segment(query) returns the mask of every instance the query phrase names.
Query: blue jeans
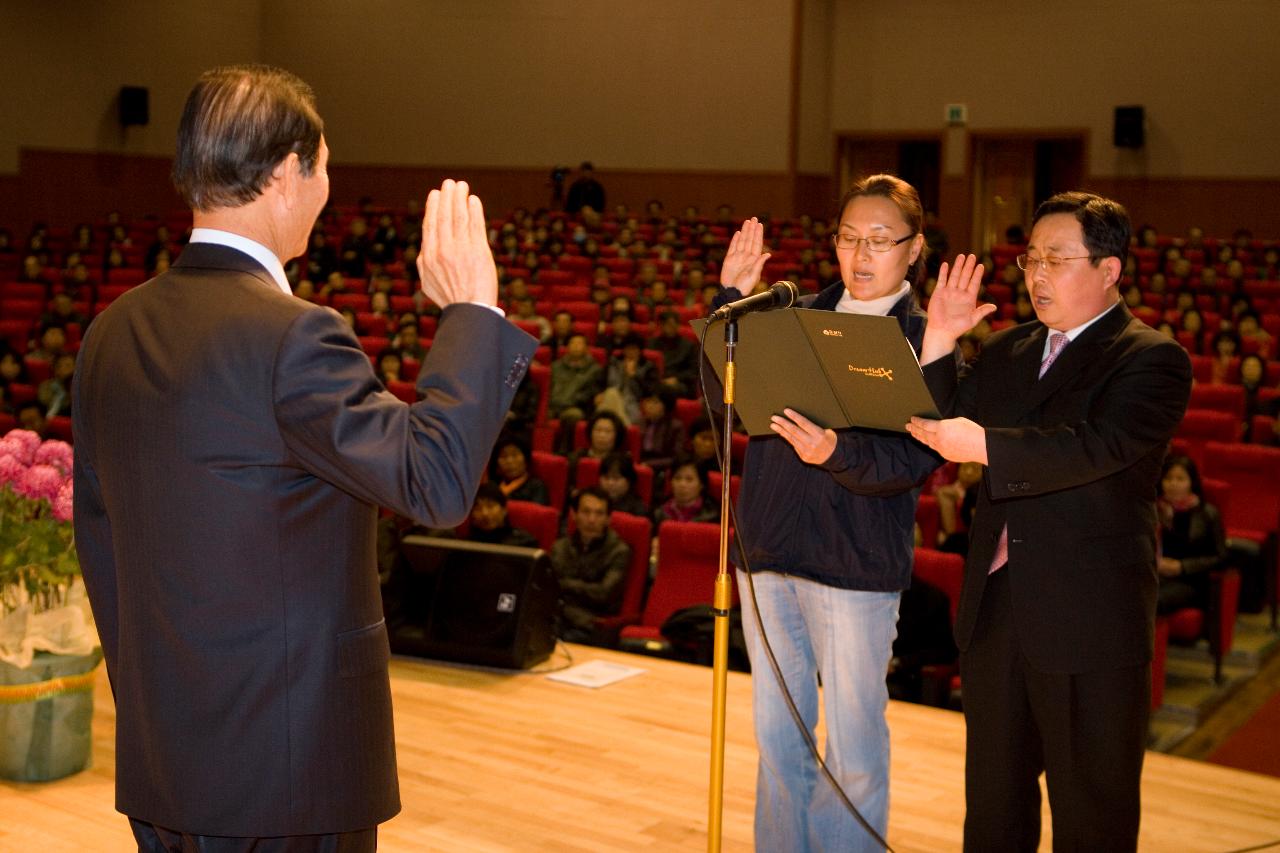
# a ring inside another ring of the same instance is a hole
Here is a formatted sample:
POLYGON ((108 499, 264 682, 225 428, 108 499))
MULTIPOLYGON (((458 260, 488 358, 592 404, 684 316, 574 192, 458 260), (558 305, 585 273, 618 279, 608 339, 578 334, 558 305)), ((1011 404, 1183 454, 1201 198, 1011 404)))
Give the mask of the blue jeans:
MULTIPOLYGON (((889 735, 885 715, 888 697, 885 680, 896 630, 900 593, 845 590, 773 572, 758 572, 752 577, 767 638, 805 725, 813 732, 818 720, 819 676, 821 681, 826 737, 824 760, 841 787, 866 820, 884 837, 888 818, 889 735)), ((755 821, 755 843, 757 851, 873 851, 881 849, 850 813, 819 770, 789 712, 767 658, 753 612, 747 577, 738 571, 744 631, 752 666, 754 727, 759 753, 755 821)))

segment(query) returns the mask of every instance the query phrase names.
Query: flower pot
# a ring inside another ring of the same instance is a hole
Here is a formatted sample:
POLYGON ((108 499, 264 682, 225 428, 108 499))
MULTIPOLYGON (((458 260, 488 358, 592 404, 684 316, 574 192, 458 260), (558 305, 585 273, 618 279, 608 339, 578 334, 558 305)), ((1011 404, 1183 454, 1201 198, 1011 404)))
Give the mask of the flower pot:
POLYGON ((91 759, 94 671, 101 658, 100 649, 86 655, 36 654, 30 666, 20 669, 0 660, 0 778, 26 782, 47 781, 64 777, 85 769, 91 759))

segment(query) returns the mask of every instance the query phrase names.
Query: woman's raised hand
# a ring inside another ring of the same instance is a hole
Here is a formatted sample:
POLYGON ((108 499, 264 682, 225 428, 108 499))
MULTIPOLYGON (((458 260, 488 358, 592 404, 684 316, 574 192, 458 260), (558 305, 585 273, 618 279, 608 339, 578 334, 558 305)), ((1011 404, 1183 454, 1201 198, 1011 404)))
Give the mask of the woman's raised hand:
POLYGON ((720 279, 722 286, 737 288, 744 296, 749 294, 761 279, 764 264, 770 257, 769 253, 764 252, 764 226, 754 217, 743 222, 742 228, 734 234, 731 240, 721 268, 720 279))

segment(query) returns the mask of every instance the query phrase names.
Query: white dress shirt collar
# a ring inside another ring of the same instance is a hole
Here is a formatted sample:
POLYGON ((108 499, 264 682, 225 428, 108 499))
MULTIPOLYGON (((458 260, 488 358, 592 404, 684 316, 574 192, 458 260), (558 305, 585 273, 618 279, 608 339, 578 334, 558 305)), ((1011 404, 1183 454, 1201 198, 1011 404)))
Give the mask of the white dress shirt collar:
MULTIPOLYGON (((1093 318, 1078 326, 1060 333, 1066 334, 1069 342, 1073 342, 1089 327, 1117 308, 1120 303, 1119 299, 1093 318)), ((1053 335, 1060 332, 1050 328, 1046 337, 1042 355, 1042 361, 1048 354, 1050 350, 1050 343, 1053 335)))
POLYGON ((283 292, 287 295, 292 295, 292 290, 288 282, 282 263, 274 253, 258 242, 238 234, 218 229, 206 228, 193 228, 189 243, 204 243, 222 245, 245 253, 263 266, 283 292))

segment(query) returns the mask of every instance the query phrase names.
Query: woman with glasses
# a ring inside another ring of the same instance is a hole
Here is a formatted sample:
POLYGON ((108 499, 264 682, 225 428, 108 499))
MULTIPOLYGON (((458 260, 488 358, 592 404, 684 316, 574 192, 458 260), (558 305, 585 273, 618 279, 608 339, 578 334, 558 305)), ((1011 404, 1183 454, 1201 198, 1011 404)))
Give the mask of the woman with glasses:
MULTIPOLYGON (((739 505, 739 582, 745 633, 753 671, 754 725, 760 754, 754 839, 758 850, 877 850, 881 848, 843 804, 838 793, 820 773, 801 732, 792 719, 764 648, 766 640, 809 732, 818 722, 820 697, 827 731, 824 762, 852 803, 881 837, 887 832, 889 739, 884 715, 888 698, 885 679, 891 656, 901 591, 909 585, 913 558, 914 515, 919 486, 940 463, 940 458, 906 435, 853 428, 833 432, 789 409, 774 418, 774 436, 752 438, 747 449, 739 505)), ((810 309, 893 317, 918 353, 926 319, 913 294, 924 277, 926 251, 922 209, 916 189, 892 175, 875 175, 855 183, 842 199, 833 245, 842 279, 800 303, 810 309)), ((733 237, 721 271, 721 303, 740 298, 758 282, 766 259, 762 225, 752 218, 733 237)), ((980 276, 982 269, 970 255, 963 274, 980 276)), ((707 390, 714 401, 721 396, 717 388, 707 390)))

